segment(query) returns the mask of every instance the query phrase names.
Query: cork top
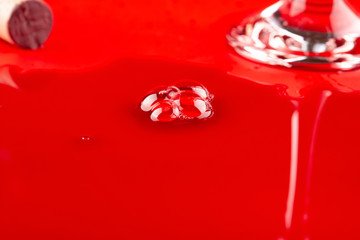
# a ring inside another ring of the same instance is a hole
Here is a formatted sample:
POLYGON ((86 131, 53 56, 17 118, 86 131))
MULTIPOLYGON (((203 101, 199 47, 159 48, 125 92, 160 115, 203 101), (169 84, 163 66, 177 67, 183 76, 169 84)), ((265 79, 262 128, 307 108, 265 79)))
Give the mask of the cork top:
POLYGON ((23 48, 28 49, 35 49, 41 47, 48 38, 51 32, 53 24, 53 16, 51 11, 47 5, 42 2, 34 0, 25 1, 16 6, 9 20, 8 25, 9 33, 12 40, 18 45, 23 48))

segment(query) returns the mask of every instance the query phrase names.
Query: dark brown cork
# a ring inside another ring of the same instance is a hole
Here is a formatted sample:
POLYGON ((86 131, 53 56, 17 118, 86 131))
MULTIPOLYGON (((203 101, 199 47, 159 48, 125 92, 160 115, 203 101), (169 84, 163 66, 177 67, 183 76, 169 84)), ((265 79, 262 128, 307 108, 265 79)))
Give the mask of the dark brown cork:
POLYGON ((18 5, 14 10, 9 20, 8 25, 9 32, 10 36, 14 42, 21 47, 27 49, 35 49, 41 47, 48 38, 51 32, 53 24, 53 16, 51 11, 47 5, 39 1, 33 0, 29 1, 26 1, 18 5))

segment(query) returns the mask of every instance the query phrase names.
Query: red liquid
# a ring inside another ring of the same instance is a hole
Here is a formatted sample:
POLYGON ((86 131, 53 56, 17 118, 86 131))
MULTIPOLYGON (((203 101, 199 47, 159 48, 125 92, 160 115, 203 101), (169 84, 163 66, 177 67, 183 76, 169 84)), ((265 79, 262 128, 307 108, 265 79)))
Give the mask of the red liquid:
POLYGON ((335 37, 339 37, 345 34, 353 34, 359 32, 360 21, 359 17, 347 3, 352 1, 340 0, 287 0, 287 3, 282 6, 280 10, 282 19, 287 21, 287 26, 299 30, 304 30, 328 33, 333 33, 335 37))
MULTIPOLYGON (((225 34, 238 17, 237 8, 247 12, 245 1, 208 5, 165 1, 156 6, 140 8, 146 2, 114 2, 109 6, 80 1, 76 2, 55 2, 51 2, 57 19, 53 34, 43 50, 32 52, 18 50, 5 44, 0 45, 4 53, 3 64, 16 65, 1 69, 0 93, 0 239, 265 239, 324 239, 359 239, 360 164, 358 143, 360 115, 358 109, 360 101, 358 80, 359 72, 321 73, 272 68, 250 62, 233 55, 224 38, 225 34), (207 121, 197 122, 182 121, 165 124, 154 123, 137 108, 145 92, 159 85, 170 85, 181 79, 192 79, 204 84, 215 97, 213 104, 215 115, 207 121), (116 34, 105 23, 115 19, 119 26, 116 34), (92 34, 95 28, 108 37, 104 39, 92 34), (70 42, 71 33, 79 33, 74 40, 70 42), (115 6, 119 13, 113 13, 115 6), (309 218, 304 221, 305 212, 309 218), (186 10, 190 15, 181 14, 186 10)), ((253 4, 254 9, 265 8, 269 1, 253 4)))

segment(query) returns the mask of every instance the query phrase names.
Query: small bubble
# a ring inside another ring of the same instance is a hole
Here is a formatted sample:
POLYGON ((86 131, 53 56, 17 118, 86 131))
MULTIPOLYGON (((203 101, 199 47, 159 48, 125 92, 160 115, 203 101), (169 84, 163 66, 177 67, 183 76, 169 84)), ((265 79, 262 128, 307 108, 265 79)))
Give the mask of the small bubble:
POLYGON ((142 101, 140 106, 143 111, 148 112, 154 110, 154 109, 156 105, 159 101, 168 100, 172 99, 179 91, 178 87, 172 86, 167 86, 165 87, 160 87, 155 89, 148 94, 142 101))
POLYGON ((91 141, 91 137, 89 136, 82 136, 81 139, 83 142, 87 142, 91 141))
POLYGON ((212 100, 209 98, 213 98, 213 95, 209 93, 205 86, 198 82, 193 80, 182 80, 178 82, 177 81, 176 86, 181 90, 188 90, 193 92, 197 94, 201 97, 206 100, 212 100))
POLYGON ((150 117, 152 121, 157 122, 157 121, 166 122, 170 122, 175 120, 178 119, 178 118, 180 114, 178 107, 174 102, 164 100, 156 104, 155 108, 154 108, 150 117))
POLYGON ((200 116, 205 112, 207 111, 207 105, 206 100, 203 99, 197 92, 190 90, 183 90, 182 92, 181 90, 179 102, 178 104, 183 115, 184 115, 191 118, 196 118, 200 116))
POLYGON ((180 120, 189 120, 194 119, 194 118, 181 114, 179 117, 180 120))

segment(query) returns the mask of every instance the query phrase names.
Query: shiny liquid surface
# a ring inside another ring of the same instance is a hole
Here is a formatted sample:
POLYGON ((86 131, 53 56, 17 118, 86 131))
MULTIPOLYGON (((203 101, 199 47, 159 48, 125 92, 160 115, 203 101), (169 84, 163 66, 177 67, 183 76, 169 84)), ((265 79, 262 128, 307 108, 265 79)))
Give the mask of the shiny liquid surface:
MULTIPOLYGON (((53 34, 45 48, 37 52, 25 52, 4 44, 0 46, 4 54, 0 90, 0 239, 249 239, 359 239, 360 166, 358 142, 360 115, 357 110, 360 103, 358 72, 323 73, 277 69, 249 62, 236 56, 226 44, 225 35, 231 24, 237 24, 238 11, 252 11, 245 2, 211 3, 207 5, 187 2, 165 1, 151 8, 139 8, 144 2, 133 3, 109 1, 109 5, 96 6, 85 2, 72 3, 65 1, 61 3, 50 2, 58 19, 53 34), (212 105, 216 113, 209 121, 160 123, 151 121, 140 111, 139 102, 150 89, 160 85, 171 85, 182 78, 201 82, 215 97, 212 105), (118 22, 120 35, 105 27, 100 30, 107 38, 95 36, 89 41, 88 36, 93 36, 86 25, 101 26, 109 20, 118 22), (83 32, 74 39, 69 38, 69 33, 83 32), (70 22, 77 22, 76 27, 68 28, 70 22), (189 9, 193 11, 186 16, 181 13, 189 9), (209 34, 214 37, 203 43, 209 34)), ((253 9, 261 9, 270 3, 266 1, 253 4, 253 9)))

